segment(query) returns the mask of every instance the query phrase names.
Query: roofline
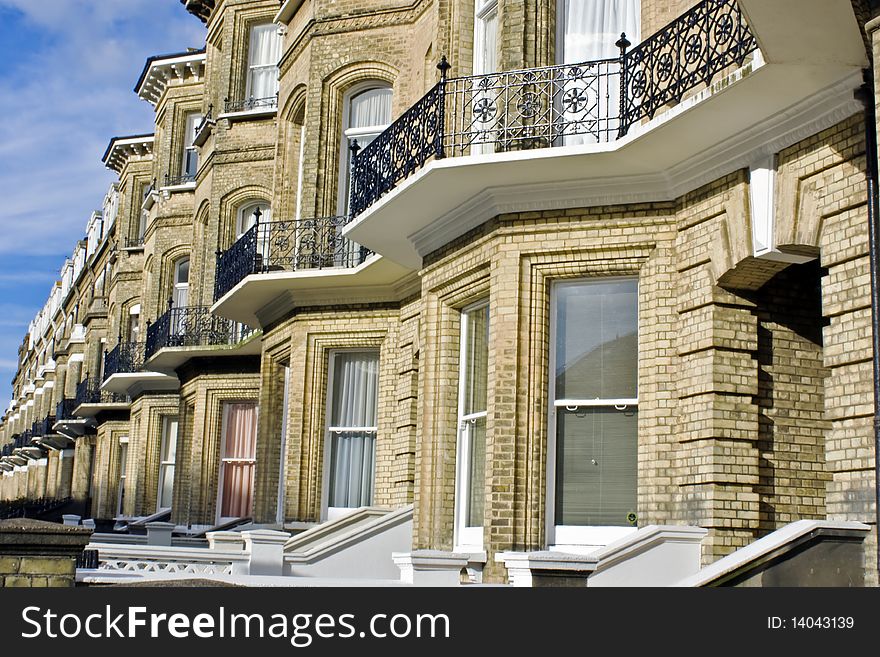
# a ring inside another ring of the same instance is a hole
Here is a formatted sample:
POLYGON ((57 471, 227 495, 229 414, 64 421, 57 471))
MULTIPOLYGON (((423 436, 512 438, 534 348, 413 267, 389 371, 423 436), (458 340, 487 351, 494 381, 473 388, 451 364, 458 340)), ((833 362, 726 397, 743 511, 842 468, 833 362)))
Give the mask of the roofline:
POLYGON ((105 151, 102 156, 101 161, 106 164, 108 158, 114 146, 118 143, 127 140, 143 140, 147 138, 154 138, 154 133, 147 133, 145 134, 123 136, 115 136, 111 138, 105 151))
POLYGON ((189 50, 182 52, 159 55, 155 55, 147 58, 143 69, 133 89, 134 93, 139 94, 150 68, 155 62, 168 59, 173 59, 193 55, 206 54, 206 48, 202 48, 197 50, 189 50))

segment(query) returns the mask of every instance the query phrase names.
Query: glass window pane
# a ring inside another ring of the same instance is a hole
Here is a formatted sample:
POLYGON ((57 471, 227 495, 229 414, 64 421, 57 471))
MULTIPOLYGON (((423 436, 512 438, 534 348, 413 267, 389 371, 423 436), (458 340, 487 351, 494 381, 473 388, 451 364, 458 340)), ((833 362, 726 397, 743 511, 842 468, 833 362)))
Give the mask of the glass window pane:
MULTIPOLYGON (((348 128, 360 128, 376 126, 384 126, 390 123, 392 90, 388 88, 377 88, 362 92, 351 98, 348 128)), ((366 145, 358 141, 362 146, 366 145)))
POLYGON ((638 354, 637 315, 637 280, 598 280, 572 285, 561 285, 556 290, 556 399, 628 399, 637 397, 637 358, 638 354))
POLYGON ((166 462, 174 462, 176 458, 176 448, 178 428, 178 420, 166 419, 164 426, 164 433, 162 446, 161 461, 166 462))
POLYGON ((158 508, 170 508, 172 505, 173 493, 174 465, 164 465, 160 467, 160 486, 158 508))
POLYGON ((637 409, 633 407, 620 411, 613 408, 582 408, 576 411, 557 408, 556 480, 555 525, 604 526, 629 526, 628 514, 637 512, 637 409))
POLYGON ((378 352, 345 352, 336 354, 333 359, 333 380, 331 426, 342 427, 375 427, 378 396, 378 352))
POLYGON ((329 507, 352 508, 370 505, 372 501, 373 477, 375 462, 375 437, 372 433, 360 432, 331 432, 331 439, 329 507))
POLYGON ((465 523, 467 527, 480 527, 484 525, 486 449, 486 417, 484 416, 468 422, 469 442, 469 460, 468 465, 469 483, 467 513, 465 523))
POLYGON ((257 427, 257 405, 253 403, 228 403, 226 406, 225 443, 224 458, 243 459, 255 459, 257 427))
POLYGON ((465 322, 466 338, 464 360, 464 397, 463 414, 466 415, 487 410, 488 346, 489 322, 489 307, 488 305, 465 313, 465 322))

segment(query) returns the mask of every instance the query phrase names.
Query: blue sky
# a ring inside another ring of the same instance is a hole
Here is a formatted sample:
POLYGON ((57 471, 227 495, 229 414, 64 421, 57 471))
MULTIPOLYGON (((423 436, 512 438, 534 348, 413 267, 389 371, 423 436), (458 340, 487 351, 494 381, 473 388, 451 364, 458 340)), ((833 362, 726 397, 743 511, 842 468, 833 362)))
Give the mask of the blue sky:
POLYGON ((204 46, 205 27, 184 9, 179 0, 0 0, 0 176, 0 351, 0 403, 4 410, 11 393, 11 380, 15 372, 18 348, 29 322, 44 303, 65 258, 72 252, 75 242, 83 237, 90 212, 101 207, 103 196, 115 176, 99 160, 111 136, 152 132, 153 107, 131 92, 147 56, 204 46))

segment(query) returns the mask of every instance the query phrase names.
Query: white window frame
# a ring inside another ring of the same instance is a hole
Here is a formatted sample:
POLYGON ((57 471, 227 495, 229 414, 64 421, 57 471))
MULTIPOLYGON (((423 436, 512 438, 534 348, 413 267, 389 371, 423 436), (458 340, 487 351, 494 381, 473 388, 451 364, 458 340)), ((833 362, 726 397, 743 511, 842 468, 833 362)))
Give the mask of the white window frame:
POLYGON ((388 90, 393 109, 393 86, 381 80, 372 80, 356 85, 346 92, 343 98, 342 135, 339 156, 338 215, 348 215, 351 180, 350 182, 350 145, 353 140, 358 139, 362 151, 364 147, 363 137, 376 137, 388 128, 390 124, 369 126, 358 128, 348 128, 351 117, 351 102, 357 96, 366 92, 378 89, 388 90))
POLYGON ((179 423, 178 416, 168 416, 162 416, 161 427, 161 437, 159 457, 158 485, 157 496, 157 512, 171 509, 171 503, 167 506, 162 506, 163 485, 170 472, 172 479, 172 500, 168 501, 173 503, 173 479, 175 475, 176 460, 164 461, 163 456, 166 452, 166 448, 173 433, 175 459, 176 459, 177 445, 179 438, 179 423))
MULTIPOLYGON (((275 69, 275 96, 277 97, 279 85, 278 76, 278 61, 274 64, 266 64, 258 65, 253 63, 253 56, 252 47, 254 31, 259 28, 267 26, 272 26, 275 30, 277 35, 277 29, 273 23, 256 23, 249 28, 248 33, 248 51, 247 60, 248 64, 245 95, 245 99, 250 99, 252 95, 254 72, 260 70, 275 69)), ((254 100, 260 100, 263 98, 254 98, 254 100)), ((283 44, 281 44, 281 49, 283 53, 283 44)), ((264 98, 270 98, 270 96, 264 98)))
MULTIPOLYGON (((597 282, 636 281, 637 315, 637 341, 641 330, 641 319, 639 311, 639 280, 637 276, 618 276, 612 277, 596 276, 596 277, 560 280, 553 283, 551 289, 549 335, 550 339, 548 381, 549 390, 548 407, 548 428, 545 531, 550 549, 560 549, 564 551, 587 553, 637 531, 637 527, 613 526, 560 526, 555 524, 556 463, 557 459, 557 408, 575 410, 580 407, 602 407, 622 410, 630 406, 638 407, 638 397, 621 399, 555 399, 555 377, 551 375, 556 371, 557 346, 556 342, 557 328, 556 324, 558 289, 597 282)), ((638 375, 640 354, 637 353, 636 367, 637 395, 638 391, 638 375)))
POLYGON ((488 410, 468 414, 464 414, 466 374, 465 362, 466 358, 469 322, 468 317, 472 313, 489 307, 489 299, 484 299, 463 309, 461 313, 460 346, 457 421, 455 502, 454 507, 454 549, 462 551, 482 551, 484 526, 474 527, 464 525, 469 504, 470 482, 469 466, 472 454, 471 433, 470 428, 476 420, 488 417, 488 410))
MULTIPOLYGON (((257 432, 259 432, 259 407, 258 403, 251 400, 229 400, 222 402, 221 436, 219 458, 219 466, 215 516, 217 524, 222 524, 236 519, 236 517, 225 517, 221 516, 223 501, 223 492, 225 473, 225 469, 224 465, 228 463, 247 463, 256 466, 256 453, 254 459, 228 458, 224 456, 226 449, 226 429, 228 420, 229 408, 230 404, 252 404, 256 407, 257 427, 257 432)), ((255 491, 256 482, 255 479, 252 483, 255 491)))
POLYGON ((290 364, 288 363, 282 366, 284 370, 283 379, 282 412, 280 435, 280 448, 279 481, 277 495, 276 521, 278 525, 283 527, 285 516, 286 486, 285 487, 286 469, 287 439, 287 432, 290 376, 290 364))
POLYGON ((118 482, 116 506, 116 517, 123 517, 123 507, 125 496, 125 486, 127 477, 128 461, 128 453, 129 439, 126 435, 119 439, 117 458, 118 462, 118 482))
MULTIPOLYGON (((488 22, 494 13, 497 21, 498 15, 498 0, 475 0, 474 25, 474 47, 472 67, 474 75, 479 75, 498 72, 486 70, 486 62, 482 60, 482 53, 484 49, 488 22)), ((500 27, 496 21, 496 46, 497 48, 498 27, 500 27)))
POLYGON ((183 256, 174 261, 173 266, 173 278, 172 299, 174 308, 185 307, 189 304, 189 270, 191 263, 189 256, 183 256), (185 261, 187 264, 187 279, 184 283, 180 281, 180 270, 185 261), (187 304, 182 305, 177 305, 181 292, 185 292, 187 304))
POLYGON ((199 164, 199 156, 198 149, 194 144, 195 133, 202 119, 201 112, 188 112, 184 118, 184 136, 181 162, 180 175, 185 176, 189 175, 187 164, 191 153, 194 157, 195 165, 194 170, 191 174, 194 180, 198 172, 199 164))
MULTIPOLYGON (((351 348, 347 349, 334 349, 329 351, 327 382, 325 400, 325 422, 323 459, 322 494, 322 519, 329 520, 336 519, 357 511, 358 507, 329 507, 332 446, 333 433, 355 432, 371 433, 375 442, 378 438, 378 426, 364 427, 347 427, 331 425, 332 416, 335 362, 336 356, 342 353, 375 353, 381 368, 381 353, 379 349, 363 348, 351 348)), ((372 475, 373 497, 375 494, 375 468, 372 475)), ((377 372, 377 377, 381 379, 381 372, 377 372)))

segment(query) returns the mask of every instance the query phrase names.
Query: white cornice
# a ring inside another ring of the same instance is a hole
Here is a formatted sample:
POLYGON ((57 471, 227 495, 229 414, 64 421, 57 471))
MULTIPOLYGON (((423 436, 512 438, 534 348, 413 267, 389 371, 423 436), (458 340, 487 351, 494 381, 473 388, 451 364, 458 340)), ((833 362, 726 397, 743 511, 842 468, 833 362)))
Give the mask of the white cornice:
POLYGON ((202 80, 206 56, 204 52, 180 55, 159 59, 155 59, 149 63, 141 81, 136 90, 137 95, 155 107, 170 83, 176 80, 198 82, 202 80))
POLYGON ((142 136, 113 138, 110 142, 102 160, 107 168, 120 173, 130 158, 135 157, 140 158, 151 157, 153 153, 154 135, 146 135, 142 136))

